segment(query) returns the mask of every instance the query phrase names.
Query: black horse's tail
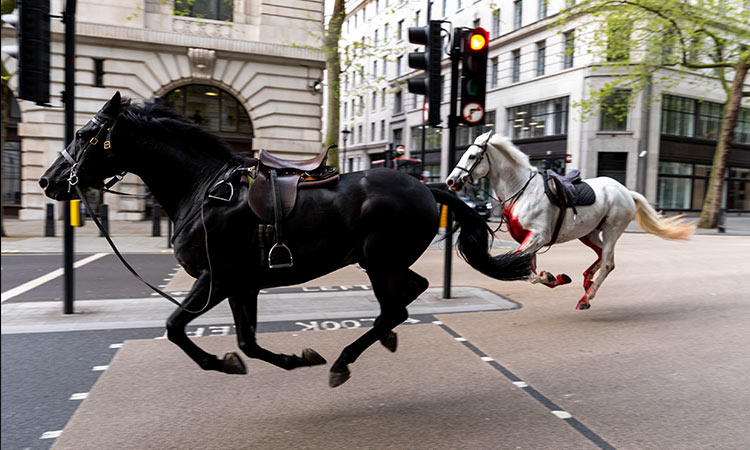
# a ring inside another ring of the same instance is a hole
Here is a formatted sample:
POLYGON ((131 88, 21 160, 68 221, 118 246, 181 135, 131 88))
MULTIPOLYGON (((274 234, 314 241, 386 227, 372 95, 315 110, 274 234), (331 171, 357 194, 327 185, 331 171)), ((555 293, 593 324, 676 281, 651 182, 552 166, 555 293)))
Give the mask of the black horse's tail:
POLYGON ((479 215, 452 192, 448 190, 446 184, 427 185, 433 195, 438 202, 449 207, 460 228, 457 244, 459 253, 473 268, 486 275, 499 280, 516 280, 523 279, 529 276, 531 271, 531 254, 514 251, 501 255, 493 256, 489 254, 489 238, 491 231, 484 219, 479 215))

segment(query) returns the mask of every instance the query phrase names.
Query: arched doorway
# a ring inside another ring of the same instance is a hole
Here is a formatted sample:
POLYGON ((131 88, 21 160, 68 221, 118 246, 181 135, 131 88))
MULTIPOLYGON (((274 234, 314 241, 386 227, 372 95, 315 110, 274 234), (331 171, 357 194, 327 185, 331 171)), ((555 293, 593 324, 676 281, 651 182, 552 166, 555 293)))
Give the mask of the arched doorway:
POLYGON ((243 105, 231 94, 219 88, 207 85, 193 84, 182 86, 174 89, 162 97, 165 104, 223 139, 234 152, 250 154, 252 149, 253 128, 248 114, 243 105))

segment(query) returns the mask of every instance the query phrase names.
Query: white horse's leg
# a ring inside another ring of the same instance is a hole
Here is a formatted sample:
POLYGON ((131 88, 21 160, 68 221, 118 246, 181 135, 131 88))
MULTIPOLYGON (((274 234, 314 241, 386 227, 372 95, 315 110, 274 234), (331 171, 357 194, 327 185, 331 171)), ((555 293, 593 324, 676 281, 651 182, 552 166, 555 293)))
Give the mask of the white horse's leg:
POLYGON ((575 309, 583 310, 591 308, 590 302, 595 296, 600 286, 615 266, 614 261, 614 248, 617 241, 624 230, 624 226, 618 227, 609 226, 605 224, 602 233, 602 240, 601 255, 599 261, 599 272, 594 282, 590 284, 585 293, 578 303, 575 309))
POLYGON ((602 256, 602 247, 603 245, 600 236, 600 231, 597 229, 586 236, 578 239, 584 244, 590 248, 596 253, 597 257, 594 263, 583 272, 583 286, 586 291, 589 288, 593 282, 594 275, 598 271, 602 256))
POLYGON ((565 274, 555 276, 547 271, 541 271, 538 275, 536 272, 536 252, 541 249, 550 238, 542 233, 535 233, 532 231, 526 238, 523 243, 519 246, 519 251, 524 251, 533 255, 532 262, 531 273, 528 279, 530 283, 535 284, 540 283, 552 288, 561 285, 570 283, 571 279, 565 274))

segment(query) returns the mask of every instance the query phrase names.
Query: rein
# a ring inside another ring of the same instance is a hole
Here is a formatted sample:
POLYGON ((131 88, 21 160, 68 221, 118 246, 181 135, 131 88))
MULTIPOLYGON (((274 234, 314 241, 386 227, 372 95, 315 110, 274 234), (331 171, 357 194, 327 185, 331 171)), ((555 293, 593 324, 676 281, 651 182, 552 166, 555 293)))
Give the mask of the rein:
MULTIPOLYGON (((205 202, 202 202, 199 211, 204 231, 206 252, 208 262, 210 279, 209 294, 203 307, 196 311, 187 309, 178 301, 168 294, 142 278, 132 266, 126 261, 101 223, 98 216, 91 207, 86 197, 78 184, 78 177, 77 172, 89 150, 97 146, 105 128, 107 133, 103 146, 109 157, 113 158, 111 150, 111 135, 117 120, 116 118, 108 129, 95 115, 91 120, 100 127, 95 136, 91 138, 84 148, 78 160, 74 159, 67 150, 67 148, 63 149, 62 154, 66 161, 71 164, 71 172, 68 179, 68 192, 74 187, 97 227, 105 238, 115 254, 129 272, 142 283, 186 312, 194 314, 200 314, 208 308, 212 292, 213 282, 210 257, 208 249, 208 234, 205 223, 203 212, 205 202)), ((109 188, 122 179, 126 172, 123 171, 107 182, 101 190, 116 194, 143 197, 152 194, 127 194, 109 190, 109 188)))
POLYGON ((530 171, 529 177, 521 189, 504 201, 500 201, 500 206, 502 207, 502 211, 500 221, 496 231, 500 229, 504 222, 507 222, 509 215, 509 211, 517 202, 521 196, 525 191, 533 178, 535 177, 538 172, 536 171, 530 171))

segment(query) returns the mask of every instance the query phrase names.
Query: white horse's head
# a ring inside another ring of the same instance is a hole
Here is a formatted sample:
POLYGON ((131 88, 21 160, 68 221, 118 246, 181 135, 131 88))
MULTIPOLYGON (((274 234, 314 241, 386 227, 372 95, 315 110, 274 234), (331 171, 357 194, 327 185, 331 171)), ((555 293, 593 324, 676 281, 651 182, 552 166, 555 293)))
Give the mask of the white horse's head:
POLYGON ((456 166, 446 179, 446 183, 452 190, 457 191, 461 190, 467 182, 471 183, 486 176, 489 172, 490 168, 490 163, 486 157, 487 147, 492 135, 492 130, 477 137, 474 143, 465 152, 456 166))

